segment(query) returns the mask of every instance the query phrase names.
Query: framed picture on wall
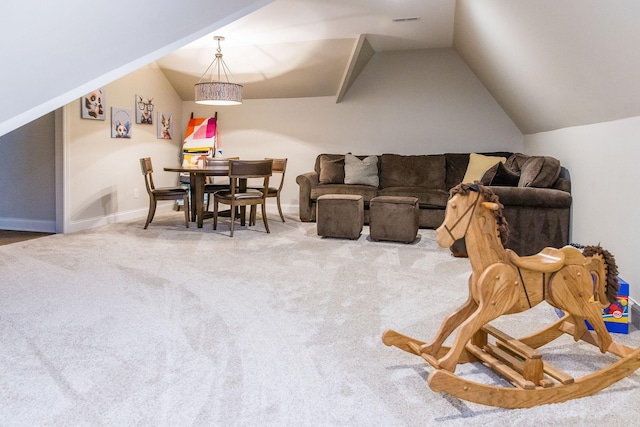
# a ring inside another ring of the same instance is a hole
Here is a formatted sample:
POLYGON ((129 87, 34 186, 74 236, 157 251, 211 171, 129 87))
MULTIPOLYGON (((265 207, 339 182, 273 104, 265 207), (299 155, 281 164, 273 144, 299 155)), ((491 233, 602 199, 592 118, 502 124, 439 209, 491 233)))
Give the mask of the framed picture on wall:
POLYGON ((106 119, 105 108, 105 95, 104 90, 100 88, 95 90, 81 98, 81 119, 100 120, 104 121, 106 119))
POLYGON ((141 95, 136 94, 135 97, 136 123, 141 124, 153 124, 153 111, 154 107, 153 100, 154 99, 141 95))
POLYGON ((157 112, 157 139, 172 139, 172 113, 163 113, 157 112))
POLYGON ((131 118, 132 112, 130 109, 126 109, 117 107, 111 107, 111 138, 131 138, 131 118))

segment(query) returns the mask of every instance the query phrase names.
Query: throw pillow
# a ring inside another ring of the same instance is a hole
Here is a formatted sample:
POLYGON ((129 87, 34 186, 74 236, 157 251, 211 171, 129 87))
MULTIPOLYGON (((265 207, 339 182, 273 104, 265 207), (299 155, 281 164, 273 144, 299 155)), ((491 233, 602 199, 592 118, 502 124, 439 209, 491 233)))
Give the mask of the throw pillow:
POLYGON ((507 158, 503 157, 487 156, 475 153, 470 153, 469 162, 465 175, 462 182, 465 183, 472 183, 481 179, 485 171, 499 162, 505 162, 507 158))
POLYGON ((518 186, 521 187, 530 187, 547 188, 553 185, 559 176, 561 169, 560 162, 555 158, 547 156, 532 156, 522 165, 522 169, 518 186))
POLYGON ((344 164, 345 166, 344 158, 331 159, 323 155, 320 159, 320 165, 319 184, 344 183, 345 171, 344 164))
POLYGON ((521 153, 515 153, 509 157, 505 163, 505 166, 510 170, 516 172, 521 172, 523 166, 529 158, 530 156, 525 155, 521 153))
POLYGON ((520 177, 520 174, 509 169, 501 162, 499 162, 486 171, 480 180, 481 185, 494 186, 510 186, 514 187, 518 185, 520 177))
POLYGON ((379 183, 378 170, 378 159, 376 155, 369 156, 361 160, 357 157, 350 154, 346 154, 344 171, 345 175, 344 180, 344 184, 357 184, 378 187, 379 183))

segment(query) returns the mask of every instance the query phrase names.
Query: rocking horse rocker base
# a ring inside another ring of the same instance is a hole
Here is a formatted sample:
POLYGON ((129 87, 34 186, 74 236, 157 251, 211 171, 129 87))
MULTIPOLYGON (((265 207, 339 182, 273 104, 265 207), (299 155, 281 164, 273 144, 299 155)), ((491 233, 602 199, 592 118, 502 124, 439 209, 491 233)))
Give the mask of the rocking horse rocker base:
MULTIPOLYGON (((490 326, 485 326, 478 331, 471 341, 466 344, 458 363, 481 362, 513 384, 513 386, 498 386, 479 383, 459 377, 454 373, 439 366, 438 359, 448 353, 449 347, 442 346, 436 355, 422 353, 420 349, 425 343, 391 330, 385 331, 382 339, 384 344, 398 348, 421 357, 435 369, 428 377, 428 384, 433 391, 446 393, 461 399, 481 404, 506 408, 527 408, 544 404, 557 403, 594 394, 631 374, 640 367, 640 349, 633 349, 614 342, 610 346, 608 351, 621 358, 612 364, 600 370, 576 379, 549 363, 543 362, 542 355, 536 349, 565 334, 573 336, 576 328, 571 315, 567 315, 554 324, 531 335, 517 340, 490 326), (495 338, 495 343, 489 343, 488 336, 495 338)), ((593 331, 585 331, 580 340, 598 346, 598 339, 593 331)))
POLYGON ((587 247, 582 253, 575 247, 547 248, 537 255, 522 257, 502 247, 508 231, 497 197, 487 188, 477 185, 462 184, 452 189, 443 224, 436 231, 439 246, 450 247, 456 239, 465 237, 472 273, 469 279, 469 296, 465 304, 446 318, 432 341, 428 344, 391 330, 384 331, 382 339, 383 343, 420 356, 435 369, 427 379, 433 391, 444 392, 462 399, 482 404, 507 408, 524 408, 565 401, 593 394, 631 374, 640 367, 640 347, 636 350, 612 341, 602 319, 602 309, 615 300, 617 292, 617 267, 611 254, 599 247, 587 247), (602 353, 610 353, 619 357, 617 361, 597 371, 577 379, 542 359, 542 355, 537 349, 565 334, 598 347, 602 353), (491 321, 504 314, 518 313, 531 308, 544 300, 567 313, 561 320, 526 337, 516 339, 489 325, 491 321), (482 384, 455 375, 456 365, 480 361, 510 382, 513 387, 482 384), (453 332, 457 331, 451 348, 442 345, 453 332), (593 332, 586 330, 585 319, 595 328, 593 332))

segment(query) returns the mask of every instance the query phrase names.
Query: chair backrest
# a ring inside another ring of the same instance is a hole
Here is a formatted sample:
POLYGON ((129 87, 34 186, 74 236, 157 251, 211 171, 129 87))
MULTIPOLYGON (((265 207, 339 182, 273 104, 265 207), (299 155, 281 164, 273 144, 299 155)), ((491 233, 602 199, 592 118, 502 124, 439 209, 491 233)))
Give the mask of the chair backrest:
POLYGON ((273 159, 266 159, 264 160, 229 160, 229 176, 232 178, 266 178, 272 175, 273 159))
POLYGON ((153 171, 152 163, 149 157, 141 158, 140 159, 141 171, 145 178, 145 183, 148 194, 152 192, 155 188, 152 175, 153 171))
POLYGON ((208 169, 212 169, 216 170, 225 171, 229 169, 229 160, 236 160, 240 157, 222 158, 205 157, 203 160, 203 166, 208 169))
MULTIPOLYGON (((280 181, 278 188, 279 192, 282 188, 284 182, 285 172, 286 172, 287 158, 273 158, 270 160, 273 160, 272 173, 277 173, 281 174, 280 181)), ((270 158, 266 158, 264 159, 268 159, 270 158)))

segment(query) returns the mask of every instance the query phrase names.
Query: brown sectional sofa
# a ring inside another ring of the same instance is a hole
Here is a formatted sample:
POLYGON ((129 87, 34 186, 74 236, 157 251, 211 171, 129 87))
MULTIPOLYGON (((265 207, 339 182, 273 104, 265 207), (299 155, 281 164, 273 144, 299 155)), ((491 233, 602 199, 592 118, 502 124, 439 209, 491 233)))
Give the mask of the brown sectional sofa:
MULTIPOLYGON (((383 195, 416 197, 419 201, 419 223, 421 228, 436 228, 442 223, 450 189, 462 181, 469 165, 470 153, 445 153, 447 154, 410 155, 384 154, 377 156, 378 185, 345 184, 344 168, 345 154, 321 154, 317 156, 314 170, 300 175, 296 178, 299 188, 299 214, 302 222, 315 221, 317 198, 325 194, 353 194, 363 196, 365 207, 365 223, 369 218, 368 209, 370 200, 374 197, 383 195)), ((504 157, 508 159, 499 169, 504 173, 506 166, 518 175, 500 180, 497 175, 504 176, 499 171, 492 176, 490 171, 484 174, 482 182, 490 187, 504 206, 503 212, 510 226, 510 235, 506 246, 521 255, 529 255, 538 252, 546 246, 561 247, 569 243, 570 213, 572 198, 569 172, 556 160, 549 157, 530 157, 518 153, 502 152, 483 153, 483 155, 504 157), (505 185, 505 181, 522 178, 531 170, 530 164, 536 164, 535 174, 540 178, 549 164, 552 171, 544 180, 519 186, 514 181, 505 185), (502 185, 491 185, 492 180, 502 185)), ((464 241, 458 241, 451 249, 455 255, 466 255, 464 241)), ((359 159, 371 158, 373 156, 355 156, 359 159)))

